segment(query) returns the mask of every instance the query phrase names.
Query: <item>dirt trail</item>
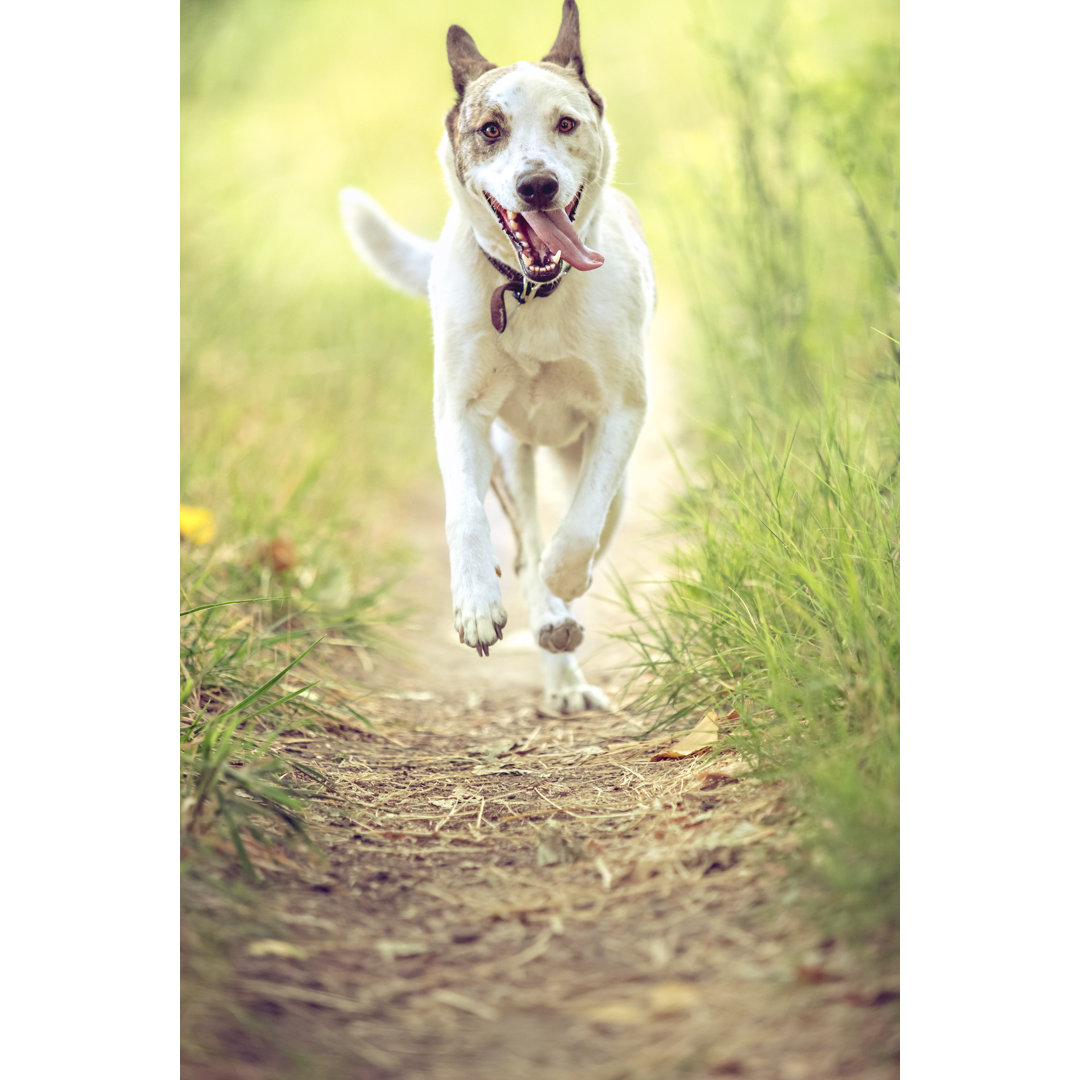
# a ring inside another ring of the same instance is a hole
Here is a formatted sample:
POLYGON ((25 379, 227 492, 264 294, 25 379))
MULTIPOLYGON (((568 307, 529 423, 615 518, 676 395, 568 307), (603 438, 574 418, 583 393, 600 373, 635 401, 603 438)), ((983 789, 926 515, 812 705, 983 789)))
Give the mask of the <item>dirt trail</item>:
MULTIPOLYGON (((737 767, 649 759, 673 737, 635 741, 645 722, 625 713, 567 718, 540 717, 540 669, 512 572, 512 541, 504 525, 495 526, 510 620, 506 637, 484 660, 459 645, 450 624, 441 494, 427 488, 409 499, 406 526, 419 545, 419 560, 400 591, 416 610, 400 637, 413 655, 381 663, 365 677, 377 690, 361 707, 376 723, 375 734, 343 729, 295 747, 331 779, 327 797, 315 804, 313 831, 327 858, 321 865, 267 859, 258 927, 230 925, 226 902, 207 892, 210 925, 193 923, 202 945, 215 936, 222 959, 192 979, 217 979, 234 1005, 229 1011, 193 1003, 187 1010, 186 1078, 265 1080, 278 1077, 479 1080, 635 1080, 727 1076, 804 1080, 846 1077, 881 1080, 899 1075, 895 981, 862 982, 851 957, 820 939, 782 903, 792 815, 779 788, 738 778, 737 767)), ((658 575, 663 545, 651 514, 662 507, 671 471, 661 434, 671 431, 670 386, 654 382, 654 422, 632 469, 633 507, 610 557, 627 580, 658 575)), ((593 600, 581 606, 586 674, 617 698, 627 654, 604 640, 625 618, 616 607, 593 600)))

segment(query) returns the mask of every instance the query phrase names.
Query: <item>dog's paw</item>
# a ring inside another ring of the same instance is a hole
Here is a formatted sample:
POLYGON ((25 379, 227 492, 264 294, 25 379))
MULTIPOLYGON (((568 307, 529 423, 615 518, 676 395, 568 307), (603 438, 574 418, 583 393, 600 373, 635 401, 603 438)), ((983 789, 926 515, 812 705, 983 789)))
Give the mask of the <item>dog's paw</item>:
POLYGON ((507 614, 501 602, 496 601, 477 604, 463 603, 454 607, 454 625, 461 643, 475 649, 480 656, 489 655, 490 646, 502 638, 502 631, 507 623, 507 614))
POLYGON ((606 694, 598 688, 587 684, 577 686, 550 690, 545 693, 545 703, 548 711, 559 714, 570 714, 591 711, 612 712, 612 706, 606 694))
POLYGON ((571 617, 567 616, 560 620, 546 623, 540 628, 537 639, 540 647, 552 653, 567 652, 574 652, 581 644, 584 637, 584 628, 571 617))

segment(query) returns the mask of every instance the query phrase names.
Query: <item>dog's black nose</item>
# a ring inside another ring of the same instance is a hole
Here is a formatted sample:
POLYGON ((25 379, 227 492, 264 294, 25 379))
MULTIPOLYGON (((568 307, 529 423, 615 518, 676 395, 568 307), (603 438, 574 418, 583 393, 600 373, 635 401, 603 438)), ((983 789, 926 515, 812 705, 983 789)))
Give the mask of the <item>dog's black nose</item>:
POLYGON ((558 191, 559 184, 557 179, 552 173, 538 172, 522 177, 517 185, 517 190, 522 199, 533 208, 543 209, 551 205, 558 191))

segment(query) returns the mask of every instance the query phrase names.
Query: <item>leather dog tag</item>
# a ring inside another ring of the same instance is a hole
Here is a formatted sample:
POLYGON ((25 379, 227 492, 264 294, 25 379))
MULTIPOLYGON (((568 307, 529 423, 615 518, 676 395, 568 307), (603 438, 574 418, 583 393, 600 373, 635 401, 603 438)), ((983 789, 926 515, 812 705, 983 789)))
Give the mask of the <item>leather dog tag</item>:
POLYGON ((507 322, 507 318, 505 306, 505 291, 513 286, 509 284, 504 284, 497 287, 492 294, 490 309, 492 324, 498 333, 502 333, 505 329, 507 322))

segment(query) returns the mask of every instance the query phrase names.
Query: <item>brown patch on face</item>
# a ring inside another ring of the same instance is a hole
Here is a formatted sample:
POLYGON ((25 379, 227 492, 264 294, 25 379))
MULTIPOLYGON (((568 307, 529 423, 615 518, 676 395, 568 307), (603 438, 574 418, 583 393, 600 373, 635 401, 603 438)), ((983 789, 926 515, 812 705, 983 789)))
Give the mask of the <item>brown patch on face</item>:
MULTIPOLYGON (((459 147, 458 117, 467 87, 496 66, 480 53, 471 35, 460 26, 455 24, 449 27, 447 35, 447 55, 458 100, 445 117, 446 128, 456 155, 459 147)), ((462 172, 459 165, 459 179, 462 172)))
POLYGON ((464 92, 446 115, 445 123, 454 153, 455 167, 459 181, 464 182, 466 173, 475 164, 498 153, 506 146, 510 132, 509 120, 498 106, 488 100, 486 92, 492 85, 509 72, 511 68, 498 68, 486 71, 467 85, 464 92), (490 121, 499 125, 502 135, 498 140, 490 141, 480 133, 480 128, 490 121))

